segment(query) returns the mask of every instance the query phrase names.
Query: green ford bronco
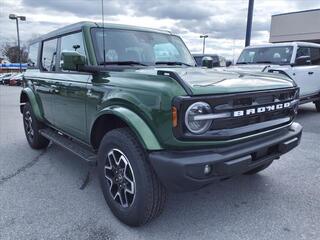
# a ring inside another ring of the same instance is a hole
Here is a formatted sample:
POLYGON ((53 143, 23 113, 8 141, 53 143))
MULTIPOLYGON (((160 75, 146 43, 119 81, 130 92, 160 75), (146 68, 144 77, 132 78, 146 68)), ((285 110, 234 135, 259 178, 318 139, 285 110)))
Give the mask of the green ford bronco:
POLYGON ((26 137, 31 147, 37 149, 46 148, 51 141, 69 150, 97 168, 103 194, 107 203, 115 216, 128 225, 135 226, 143 225, 160 214, 164 207, 167 190, 176 191, 189 191, 198 189, 218 180, 226 179, 239 174, 254 174, 268 167, 273 161, 299 144, 303 127, 293 121, 297 113, 299 90, 293 81, 282 75, 263 73, 250 73, 223 72, 210 68, 197 68, 193 58, 181 38, 167 31, 112 24, 101 25, 89 22, 81 22, 54 31, 32 41, 29 48, 28 70, 24 73, 24 85, 20 99, 26 137))

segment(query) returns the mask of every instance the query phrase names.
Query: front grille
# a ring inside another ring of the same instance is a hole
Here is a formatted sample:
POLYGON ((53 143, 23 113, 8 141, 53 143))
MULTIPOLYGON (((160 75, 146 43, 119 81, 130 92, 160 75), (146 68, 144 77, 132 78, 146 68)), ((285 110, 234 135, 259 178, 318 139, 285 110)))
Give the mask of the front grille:
POLYGON ((178 138, 188 140, 201 139, 206 140, 210 140, 214 139, 219 140, 227 140, 264 131, 289 124, 295 118, 295 110, 292 106, 287 108, 275 109, 271 111, 259 112, 251 113, 248 115, 239 116, 235 117, 232 113, 236 111, 246 112, 248 110, 264 108, 291 102, 298 99, 298 88, 286 89, 232 94, 195 97, 181 97, 173 102, 183 117, 190 103, 191 104, 198 101, 205 101, 211 105, 214 113, 231 113, 230 117, 219 119, 214 119, 209 131, 201 135, 195 135, 189 132, 185 126, 183 119, 184 117, 179 118, 179 128, 174 130, 174 135, 178 138))

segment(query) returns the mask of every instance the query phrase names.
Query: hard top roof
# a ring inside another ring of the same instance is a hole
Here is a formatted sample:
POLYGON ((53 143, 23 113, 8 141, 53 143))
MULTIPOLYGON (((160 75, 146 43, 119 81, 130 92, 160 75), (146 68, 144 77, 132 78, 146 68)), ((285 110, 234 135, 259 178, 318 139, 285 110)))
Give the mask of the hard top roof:
POLYGON ((320 44, 308 42, 283 42, 279 43, 271 43, 260 45, 254 45, 246 47, 245 49, 256 48, 272 47, 289 46, 299 46, 316 47, 320 47, 320 44))
MULTIPOLYGON (((103 27, 103 24, 101 23, 92 22, 88 21, 84 21, 76 23, 75 23, 55 30, 41 36, 30 41, 30 44, 44 40, 52 38, 72 32, 80 31, 83 27, 103 27)), ((106 28, 113 29, 119 29, 130 30, 143 31, 159 33, 168 34, 173 34, 169 31, 149 28, 128 25, 118 24, 108 23, 104 23, 104 27, 106 28)))

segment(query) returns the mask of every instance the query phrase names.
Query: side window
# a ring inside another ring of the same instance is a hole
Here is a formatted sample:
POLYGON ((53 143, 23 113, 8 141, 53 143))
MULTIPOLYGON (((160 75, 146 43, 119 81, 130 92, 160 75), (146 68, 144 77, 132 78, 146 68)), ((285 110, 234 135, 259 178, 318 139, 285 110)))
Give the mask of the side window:
MULTIPOLYGON (((308 47, 298 47, 296 55, 296 61, 297 63, 297 59, 300 58, 304 57, 308 57, 308 59, 310 58, 310 48, 308 47)), ((306 59, 305 63, 301 64, 298 65, 310 65, 311 61, 309 60, 307 60, 306 59)))
MULTIPOLYGON (((79 32, 75 33, 67 35, 61 37, 61 52, 66 51, 76 51, 83 55, 85 55, 85 52, 83 39, 82 32, 79 32)), ((61 58, 60 60, 60 67, 61 65, 61 58)))
POLYGON ((53 40, 44 41, 43 43, 42 54, 41 62, 43 70, 46 71, 55 71, 56 69, 56 64, 57 46, 57 39, 53 39, 53 40))
POLYGON ((320 65, 320 48, 310 48, 310 52, 311 62, 312 65, 320 65))
POLYGON ((28 68, 36 68, 38 67, 37 64, 38 53, 39 43, 35 43, 29 46, 28 54, 28 58, 27 62, 28 68))
POLYGON ((297 51, 296 58, 304 56, 306 56, 310 57, 310 48, 306 47, 298 47, 297 51))

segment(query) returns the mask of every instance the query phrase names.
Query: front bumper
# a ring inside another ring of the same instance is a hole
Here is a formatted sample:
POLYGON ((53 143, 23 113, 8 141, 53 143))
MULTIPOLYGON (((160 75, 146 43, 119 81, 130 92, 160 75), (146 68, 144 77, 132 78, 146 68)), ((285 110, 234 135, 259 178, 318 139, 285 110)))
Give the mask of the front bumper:
POLYGON ((175 151, 157 151, 149 153, 150 162, 161 181, 169 190, 176 191, 190 191, 198 189, 213 182, 213 181, 222 179, 241 174, 279 158, 283 154, 297 146, 300 142, 302 131, 301 125, 297 123, 293 123, 290 127, 273 134, 254 140, 239 144, 222 148, 199 150, 175 151), (209 174, 205 175, 204 170, 206 165, 209 165, 212 170, 209 174))

